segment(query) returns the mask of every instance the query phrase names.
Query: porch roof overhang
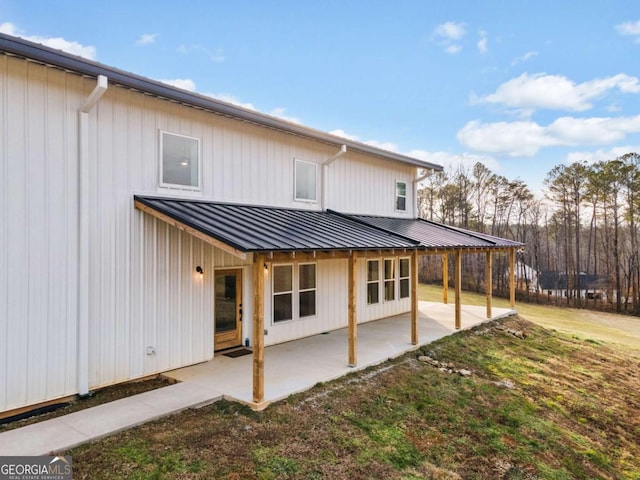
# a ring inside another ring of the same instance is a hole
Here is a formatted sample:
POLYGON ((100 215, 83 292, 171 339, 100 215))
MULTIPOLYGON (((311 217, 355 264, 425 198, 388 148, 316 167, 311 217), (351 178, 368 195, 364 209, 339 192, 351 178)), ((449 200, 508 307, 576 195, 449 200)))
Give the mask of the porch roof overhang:
POLYGON ((523 248, 523 243, 459 228, 445 225, 419 218, 400 218, 362 215, 348 215, 355 220, 387 232, 393 232, 399 235, 418 241, 421 249, 429 251, 450 250, 505 250, 523 248))
POLYGON ((387 250, 414 250, 420 246, 418 241, 359 222, 336 212, 293 209, 249 205, 229 204, 201 200, 140 196, 135 195, 134 203, 137 208, 226 251, 241 258, 246 258, 247 253, 387 250))

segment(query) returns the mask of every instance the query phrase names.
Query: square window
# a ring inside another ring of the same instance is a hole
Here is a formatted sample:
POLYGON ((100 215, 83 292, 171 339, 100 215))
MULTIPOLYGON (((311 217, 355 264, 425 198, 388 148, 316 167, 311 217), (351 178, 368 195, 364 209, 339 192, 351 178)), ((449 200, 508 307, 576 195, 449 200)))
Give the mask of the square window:
POLYGON ((288 292, 292 291, 292 287, 293 283, 292 278, 292 269, 291 265, 286 265, 282 266, 273 266, 273 276, 274 278, 273 283, 273 287, 274 293, 281 293, 288 292))
POLYGON ((317 165, 313 163, 303 161, 295 159, 295 200, 302 201, 317 202, 317 165))
POLYGON ((293 316, 292 307, 292 293, 288 293, 284 294, 274 295, 273 302, 273 319, 274 323, 290 320, 292 320, 293 316))
POLYGON ((399 211, 406 211, 406 190, 407 190, 405 182, 396 182, 396 200, 395 209, 399 211))
POLYGON ((316 291, 314 290, 299 292, 299 314, 300 318, 311 316, 314 316, 316 313, 316 291))
POLYGON ((316 289, 316 264, 302 264, 299 268, 299 286, 300 290, 316 289))
POLYGON ((161 177, 160 182, 161 186, 194 190, 200 190, 200 173, 199 140, 196 138, 173 134, 166 132, 161 132, 161 177))

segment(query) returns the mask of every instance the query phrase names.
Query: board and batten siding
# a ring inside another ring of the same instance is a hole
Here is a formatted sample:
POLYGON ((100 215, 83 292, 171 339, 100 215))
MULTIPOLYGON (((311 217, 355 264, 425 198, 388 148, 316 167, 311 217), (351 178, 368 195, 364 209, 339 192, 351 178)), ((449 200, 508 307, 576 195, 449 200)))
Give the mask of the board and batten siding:
MULTIPOLYGON (((252 318, 249 304, 251 280, 250 259, 242 261, 137 210, 133 205, 133 194, 180 196, 224 202, 313 209, 322 208, 321 164, 334 155, 337 148, 111 85, 89 114, 89 388, 95 388, 206 360, 213 356, 213 273, 217 268, 243 267, 245 291, 245 318, 252 318), (159 187, 159 131, 199 138, 202 161, 202 191, 190 193, 159 187), (318 164, 317 203, 294 201, 294 158, 318 164), (205 269, 204 279, 194 272, 198 264, 205 269)), ((95 86, 95 80, 0 54, 0 100, 4 104, 0 118, 0 411, 78 393, 78 110, 95 86)), ((394 215, 395 180, 407 181, 407 205, 413 203, 411 184, 416 168, 347 151, 328 167, 329 208, 353 213, 394 215)), ((270 332, 265 339, 268 345, 346 325, 346 261, 318 262, 318 311, 323 321, 270 332)), ((244 322, 245 337, 249 336, 248 322, 244 322)))
POLYGON ((0 56, 0 101, 3 106, 0 118, 0 411, 76 393, 77 327, 77 128, 77 109, 84 95, 89 93, 80 77, 5 56, 0 56))
MULTIPOLYGON (((347 327, 348 323, 348 259, 336 259, 334 260, 322 260, 315 262, 317 267, 316 316, 275 323, 273 322, 272 277, 273 265, 286 265, 284 264, 270 264, 265 279, 265 329, 268 333, 265 337, 265 345, 271 345, 347 327)), ((398 263, 400 256, 379 258, 381 264, 385 258, 393 258, 396 262, 396 300, 384 301, 383 281, 381 278, 380 295, 380 303, 373 305, 367 305, 367 259, 361 258, 357 259, 357 320, 358 324, 409 312, 411 308, 410 298, 399 299, 399 286, 398 263)), ((300 263, 292 262, 295 270, 300 263)), ((294 294, 294 303, 298 298, 294 294)))
POLYGON ((327 208, 347 213, 369 215, 411 217, 415 214, 412 207, 414 201, 413 181, 416 176, 416 168, 411 166, 387 161, 352 152, 348 152, 327 167, 327 208), (407 187, 406 194, 407 211, 397 211, 395 207, 396 181, 405 182, 407 187))

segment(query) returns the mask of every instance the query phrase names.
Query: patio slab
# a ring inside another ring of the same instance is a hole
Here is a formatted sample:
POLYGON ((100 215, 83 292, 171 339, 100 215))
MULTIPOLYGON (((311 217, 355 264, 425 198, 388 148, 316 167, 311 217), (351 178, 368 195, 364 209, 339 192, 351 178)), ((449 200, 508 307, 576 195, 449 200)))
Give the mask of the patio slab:
MULTIPOLYGON (((255 408, 264 408, 270 403, 308 389, 320 382, 326 382, 385 361, 455 332, 453 306, 430 302, 419 302, 419 346, 410 344, 410 315, 406 314, 358 325, 358 366, 353 368, 347 367, 347 330, 343 329, 265 348, 265 402, 255 406, 252 401, 252 355, 234 358, 218 355, 211 361, 165 373, 181 383, 140 394, 6 432, 0 434, 0 456, 17 455, 25 456, 57 453, 143 423, 189 408, 195 408, 226 398, 246 403, 255 408)), ((470 328, 485 321, 485 307, 466 306, 462 305, 462 329, 470 328)), ((495 308, 493 319, 515 314, 514 310, 495 308)))

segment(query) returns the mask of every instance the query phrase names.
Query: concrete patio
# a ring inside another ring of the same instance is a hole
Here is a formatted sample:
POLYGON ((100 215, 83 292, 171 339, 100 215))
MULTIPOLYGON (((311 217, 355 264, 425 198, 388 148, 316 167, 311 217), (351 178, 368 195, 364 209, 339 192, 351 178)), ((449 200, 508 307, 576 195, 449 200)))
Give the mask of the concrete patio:
MULTIPOLYGON (((354 369, 347 366, 347 330, 343 329, 265 348, 265 401, 259 405, 252 405, 252 355, 230 358, 219 354, 211 361, 165 373, 167 377, 177 379, 180 383, 6 432, 0 434, 0 456, 13 455, 43 455, 64 450, 182 410, 206 405, 224 398, 249 404, 256 408, 264 408, 270 403, 308 389, 320 382, 330 381, 349 373, 380 363, 455 332, 454 323, 454 305, 419 301, 419 345, 410 345, 410 314, 404 314, 358 325, 357 340, 358 365, 354 369)), ((485 307, 462 305, 462 329, 468 329, 487 320, 485 307)), ((493 320, 514 314, 514 310, 493 308, 493 320)))

